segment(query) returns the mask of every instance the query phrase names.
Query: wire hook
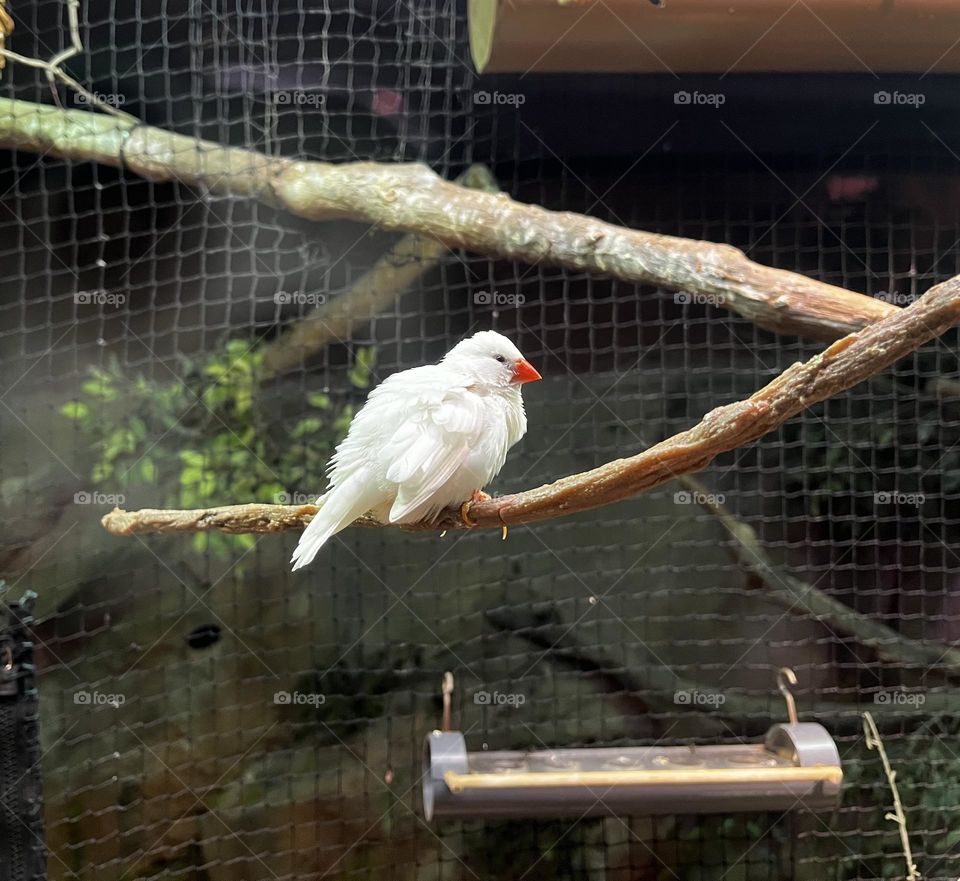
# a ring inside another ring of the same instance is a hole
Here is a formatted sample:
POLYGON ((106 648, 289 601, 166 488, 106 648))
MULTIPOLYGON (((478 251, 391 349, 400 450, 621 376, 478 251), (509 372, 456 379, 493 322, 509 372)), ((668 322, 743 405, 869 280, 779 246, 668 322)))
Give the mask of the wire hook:
POLYGON ((787 706, 787 711, 788 719, 790 724, 798 724, 798 719, 795 701, 794 697, 789 688, 790 685, 796 685, 798 681, 795 673, 790 667, 783 667, 779 669, 777 676, 777 687, 783 696, 787 706))
POLYGON ((452 672, 448 671, 444 673, 442 681, 441 689, 443 705, 442 722, 441 727, 442 731, 449 731, 451 727, 451 706, 452 700, 451 696, 454 690, 454 678, 452 672))

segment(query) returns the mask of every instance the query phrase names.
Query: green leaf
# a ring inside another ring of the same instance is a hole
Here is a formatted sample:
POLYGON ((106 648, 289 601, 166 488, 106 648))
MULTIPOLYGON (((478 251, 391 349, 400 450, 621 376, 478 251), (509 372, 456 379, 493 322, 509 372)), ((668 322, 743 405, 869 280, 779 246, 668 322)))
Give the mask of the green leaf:
POLYGON ((153 483, 156 478, 156 471, 155 464, 152 458, 143 458, 138 467, 138 471, 141 479, 148 483, 153 483))
POLYGON ((299 439, 312 434, 319 434, 322 430, 324 426, 324 422, 318 418, 313 417, 309 417, 301 420, 296 424, 290 433, 292 438, 299 439))
POLYGON ((60 409, 61 414, 71 419, 83 420, 89 417, 90 413, 89 408, 86 404, 78 401, 74 401, 64 404, 60 409))
POLYGON ((184 465, 199 469, 203 469, 205 462, 205 458, 202 454, 192 450, 180 450, 180 458, 184 465))
POLYGON ((219 363, 214 362, 205 366, 203 371, 205 375, 217 379, 221 378, 227 374, 227 370, 226 366, 219 363))
POLYGON ((149 433, 146 425, 141 418, 135 416, 130 419, 129 423, 129 427, 132 437, 138 441, 144 441, 149 433))
POLYGON ((307 395, 307 402, 312 406, 324 410, 329 409, 331 405, 331 401, 328 395, 321 393, 314 393, 307 395))
POLYGON ((111 401, 116 399, 118 395, 116 388, 110 383, 95 379, 91 379, 83 383, 81 387, 84 392, 88 395, 106 401, 111 401))
POLYGON ((364 389, 370 386, 372 370, 376 363, 377 354, 375 348, 371 347, 363 347, 356 350, 356 356, 355 365, 349 373, 348 378, 352 385, 358 388, 364 389))
POLYGON ((207 500, 211 498, 215 495, 217 484, 216 475, 209 471, 203 473, 199 483, 198 492, 202 499, 207 500))

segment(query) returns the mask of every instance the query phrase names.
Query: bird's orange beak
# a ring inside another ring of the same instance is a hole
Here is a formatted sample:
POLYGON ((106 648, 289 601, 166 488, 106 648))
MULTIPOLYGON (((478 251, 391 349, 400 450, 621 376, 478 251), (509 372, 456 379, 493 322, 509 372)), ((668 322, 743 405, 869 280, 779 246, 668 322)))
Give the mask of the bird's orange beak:
POLYGON ((515 363, 513 374, 513 381, 521 384, 536 381, 542 379, 541 375, 526 359, 522 358, 515 363))

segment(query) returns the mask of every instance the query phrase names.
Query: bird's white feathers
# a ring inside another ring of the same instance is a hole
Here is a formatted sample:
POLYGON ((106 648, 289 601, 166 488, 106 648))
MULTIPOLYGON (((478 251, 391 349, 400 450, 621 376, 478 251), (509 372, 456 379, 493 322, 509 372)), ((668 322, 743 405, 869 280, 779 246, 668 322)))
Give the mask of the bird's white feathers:
POLYGON ((489 482, 502 469, 508 450, 525 434, 527 422, 514 366, 524 358, 508 339, 492 331, 483 331, 455 346, 439 364, 419 367, 394 374, 372 391, 335 453, 329 468, 330 489, 318 502, 320 509, 304 532, 293 555, 294 571, 310 562, 325 542, 334 534, 368 511, 390 523, 410 523, 435 517, 444 507, 462 502, 489 482))

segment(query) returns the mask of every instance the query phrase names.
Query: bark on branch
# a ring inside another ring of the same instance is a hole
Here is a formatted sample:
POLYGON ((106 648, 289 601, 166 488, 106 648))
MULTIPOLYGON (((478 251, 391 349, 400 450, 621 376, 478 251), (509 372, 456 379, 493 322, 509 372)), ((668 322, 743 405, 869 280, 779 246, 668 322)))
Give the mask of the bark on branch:
POLYGON ((653 234, 605 223, 588 216, 548 210, 445 181, 424 165, 364 163, 334 164, 273 157, 103 115, 60 109, 17 100, 0 99, 0 146, 123 167, 154 181, 174 181, 219 192, 253 197, 310 220, 349 219, 434 238, 450 248, 461 247, 480 254, 603 274, 632 283, 647 283, 696 294, 776 332, 832 340, 898 311, 896 306, 794 273, 755 264, 733 246, 653 234))
MULTIPOLYGON (((960 275, 934 287, 910 306, 858 332, 848 335, 806 362, 797 362, 747 400, 726 405, 709 412, 699 424, 634 456, 521 493, 466 505, 469 524, 462 519, 460 511, 448 510, 436 521, 403 528, 425 530, 494 527, 536 522, 613 504, 664 484, 675 477, 703 470, 715 457, 761 438, 806 408, 849 389, 938 336, 960 321, 960 275)), ((233 533, 274 532, 305 527, 317 509, 313 506, 284 506, 251 504, 190 511, 144 510, 130 513, 118 509, 102 518, 105 529, 116 534, 218 530, 233 533)), ((354 525, 383 525, 364 517, 354 525)))

